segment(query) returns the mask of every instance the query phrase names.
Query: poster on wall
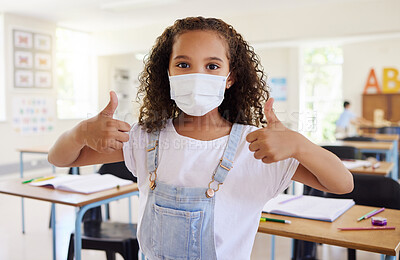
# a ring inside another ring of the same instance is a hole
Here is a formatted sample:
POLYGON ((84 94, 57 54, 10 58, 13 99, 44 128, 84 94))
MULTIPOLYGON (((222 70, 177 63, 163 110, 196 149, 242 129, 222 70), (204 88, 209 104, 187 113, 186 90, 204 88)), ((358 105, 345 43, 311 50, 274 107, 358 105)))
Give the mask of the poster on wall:
POLYGON ((13 29, 13 46, 14 68, 14 88, 36 88, 40 89, 47 88, 52 88, 52 59, 52 39, 50 34, 37 33, 26 30, 21 30, 13 29))
POLYGON ((270 78, 269 83, 269 84, 271 91, 271 95, 274 99, 276 101, 286 101, 287 99, 287 82, 286 78, 282 77, 280 78, 270 78))
POLYGON ((13 99, 12 112, 12 116, 13 130, 22 135, 41 134, 45 134, 53 131, 54 127, 55 117, 55 102, 53 98, 29 97, 16 97, 13 99))

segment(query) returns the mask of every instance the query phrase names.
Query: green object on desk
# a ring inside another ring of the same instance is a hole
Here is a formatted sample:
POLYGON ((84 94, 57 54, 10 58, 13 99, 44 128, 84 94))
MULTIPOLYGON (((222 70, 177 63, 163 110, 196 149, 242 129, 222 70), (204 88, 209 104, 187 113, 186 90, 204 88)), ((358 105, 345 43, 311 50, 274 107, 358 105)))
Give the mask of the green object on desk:
POLYGON ((376 209, 364 215, 357 219, 357 221, 360 221, 366 218, 366 216, 370 215, 371 214, 378 210, 379 209, 376 209))
POLYGON ((42 177, 39 177, 35 178, 28 180, 22 182, 22 184, 26 184, 35 181, 33 180, 44 178, 42 177))
POLYGON ((277 222, 282 223, 289 224, 292 222, 288 220, 283 220, 279 219, 269 218, 262 217, 261 216, 260 221, 264 222, 266 221, 277 222))

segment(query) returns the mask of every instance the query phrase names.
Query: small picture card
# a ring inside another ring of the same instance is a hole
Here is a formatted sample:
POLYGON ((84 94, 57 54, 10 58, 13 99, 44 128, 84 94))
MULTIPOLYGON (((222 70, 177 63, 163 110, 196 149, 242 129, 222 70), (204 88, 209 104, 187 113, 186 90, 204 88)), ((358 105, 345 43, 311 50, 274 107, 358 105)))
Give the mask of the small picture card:
POLYGON ((32 87, 34 86, 33 77, 33 72, 29 70, 16 70, 15 73, 15 86, 18 87, 32 87))
POLYGON ((33 34, 29 32, 24 31, 14 30, 14 46, 18 48, 20 48, 31 49, 33 46, 33 42, 32 37, 33 39, 33 34))
POLYGON ((33 64, 32 57, 32 52, 20 51, 16 51, 15 54, 15 66, 16 68, 31 69, 33 64))
POLYGON ((51 68, 51 55, 42 53, 39 53, 35 54, 35 69, 44 70, 50 70, 51 68))
POLYGON ((36 50, 49 51, 51 50, 51 37, 50 35, 40 34, 35 34, 34 37, 34 47, 36 50))
POLYGON ((51 73, 49 72, 36 72, 35 75, 35 86, 39 88, 50 88, 51 86, 51 73))

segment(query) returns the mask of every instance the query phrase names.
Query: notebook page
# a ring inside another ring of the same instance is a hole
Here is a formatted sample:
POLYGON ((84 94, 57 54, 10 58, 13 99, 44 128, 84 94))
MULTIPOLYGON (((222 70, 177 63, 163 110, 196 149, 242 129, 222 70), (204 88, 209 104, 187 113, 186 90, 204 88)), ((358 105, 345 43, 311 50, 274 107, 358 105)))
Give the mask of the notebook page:
POLYGON ((269 213, 278 214, 297 217, 313 219, 327 221, 333 221, 356 203, 351 199, 336 199, 319 197, 311 196, 304 196, 298 199, 281 204, 279 202, 295 197, 292 195, 280 194, 275 198, 271 200, 264 206, 263 211, 269 213))

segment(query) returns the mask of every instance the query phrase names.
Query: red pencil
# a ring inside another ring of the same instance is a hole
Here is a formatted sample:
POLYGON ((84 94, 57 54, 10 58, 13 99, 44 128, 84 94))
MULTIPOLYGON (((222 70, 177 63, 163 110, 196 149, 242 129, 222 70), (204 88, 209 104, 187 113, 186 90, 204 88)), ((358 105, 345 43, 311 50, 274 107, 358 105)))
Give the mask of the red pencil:
POLYGON ((361 230, 394 230, 395 228, 394 226, 390 226, 376 227, 370 226, 372 227, 348 227, 338 228, 339 230, 344 231, 361 230))

